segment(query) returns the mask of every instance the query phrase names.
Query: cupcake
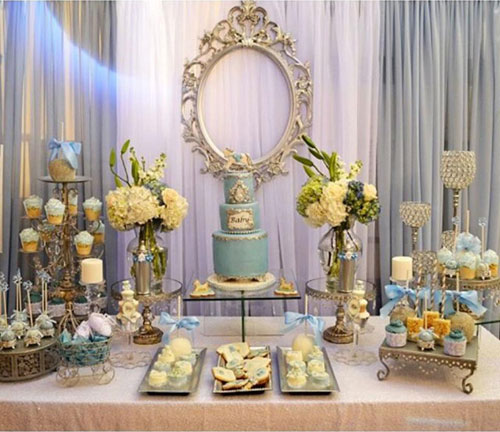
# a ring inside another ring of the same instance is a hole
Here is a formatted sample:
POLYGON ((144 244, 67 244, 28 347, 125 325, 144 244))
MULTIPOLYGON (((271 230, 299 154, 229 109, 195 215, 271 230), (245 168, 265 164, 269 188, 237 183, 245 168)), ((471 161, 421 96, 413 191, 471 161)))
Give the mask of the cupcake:
POLYGON ((388 346, 393 347, 404 347, 407 342, 407 330, 401 320, 395 320, 385 327, 386 335, 385 339, 388 346))
POLYGON ((481 252, 481 242, 478 237, 466 232, 461 232, 457 237, 456 246, 456 250, 458 254, 470 252, 474 255, 479 255, 481 252))
POLYGON ((148 380, 149 385, 156 388, 161 387, 167 384, 167 373, 164 371, 159 371, 155 369, 154 369, 150 371, 150 372, 148 380))
POLYGON ((498 277, 498 268, 499 258, 498 254, 494 251, 490 249, 491 250, 488 250, 484 253, 483 258, 484 262, 489 265, 489 266, 491 277, 498 277))
MULTIPOLYGON (((39 315, 41 312, 42 301, 42 297, 40 293, 33 291, 30 294, 30 298, 31 308, 33 315, 39 315)), ((26 304, 26 308, 28 311, 28 304, 26 304)))
POLYGON ((65 314, 65 303, 63 299, 59 297, 54 297, 48 304, 48 312, 50 316, 54 318, 61 317, 65 314))
POLYGON ((32 228, 25 228, 20 233, 20 238, 22 246, 23 251, 28 252, 36 252, 38 249, 39 233, 32 228))
POLYGON ((449 335, 444 338, 444 353, 447 355, 457 357, 461 357, 465 355, 467 340, 462 330, 456 329, 451 331, 449 335))
POLYGON ((99 220, 101 213, 102 206, 102 202, 98 199, 94 197, 92 197, 83 202, 83 206, 85 213, 86 219, 89 221, 95 221, 99 220))
POLYGON ((99 221, 99 225, 95 232, 93 233, 94 241, 95 244, 102 244, 104 243, 105 235, 105 227, 104 223, 100 222, 99 221))
POLYGON ((62 224, 63 219, 65 211, 65 206, 59 199, 52 198, 45 204, 45 211, 47 215, 47 219, 50 224, 54 225, 58 225, 62 224))
POLYGON ((299 369, 291 369, 287 374, 286 379, 287 377, 287 382, 288 386, 292 388, 297 389, 304 387, 307 381, 307 376, 304 372, 299 369))
POLYGON ((465 252, 460 255, 458 259, 460 278, 464 280, 470 280, 475 278, 476 269, 477 263, 477 256, 471 252, 465 252))
POLYGON ((69 191, 68 198, 68 214, 71 216, 76 216, 78 213, 78 194, 76 190, 72 189, 69 191))
POLYGON ((31 195, 23 201, 24 206, 27 217, 31 219, 37 219, 41 217, 42 211, 43 199, 36 195, 31 195))
POLYGON ((312 380, 313 384, 317 387, 323 388, 329 385, 330 381, 330 377, 328 373, 326 372, 313 372, 311 375, 312 380))
POLYGON ((73 304, 74 310, 74 314, 77 315, 81 316, 86 315, 89 313, 89 306, 87 298, 83 295, 81 295, 76 297, 73 304))
POLYGON ((74 237, 74 241, 78 255, 83 256, 87 256, 91 254, 92 246, 94 239, 92 235, 86 231, 82 231, 74 237))
POLYGON ((439 271, 440 273, 444 272, 446 267, 446 263, 451 259, 453 259, 453 254, 448 248, 444 247, 437 252, 437 258, 439 265, 439 271))

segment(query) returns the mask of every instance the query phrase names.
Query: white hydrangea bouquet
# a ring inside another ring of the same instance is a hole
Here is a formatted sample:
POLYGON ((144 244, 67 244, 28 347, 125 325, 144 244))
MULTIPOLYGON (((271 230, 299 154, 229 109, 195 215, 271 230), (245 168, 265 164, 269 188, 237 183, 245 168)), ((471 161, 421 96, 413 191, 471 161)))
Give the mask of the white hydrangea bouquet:
POLYGON ((351 229, 356 221, 366 224, 377 219, 380 211, 380 205, 377 195, 377 188, 371 184, 366 184, 356 179, 362 167, 362 161, 357 161, 351 164, 348 171, 345 168, 345 164, 336 152, 330 154, 319 149, 308 136, 303 134, 302 138, 306 144, 309 152, 313 158, 321 162, 326 168, 326 174, 319 168, 313 160, 294 154, 294 159, 303 165, 305 171, 309 178, 302 188, 297 198, 296 207, 297 211, 305 220, 308 225, 317 228, 327 224, 331 227, 332 239, 336 243, 332 248, 332 255, 327 261, 325 270, 329 276, 334 277, 338 276, 339 264, 337 254, 343 250, 345 238, 344 233, 351 229))
POLYGON ((162 153, 154 162, 151 167, 146 168, 146 163, 143 157, 139 160, 133 147, 130 147, 130 139, 121 148, 120 157, 123 167, 124 174, 120 175, 117 170, 117 156, 115 150, 111 151, 109 163, 117 188, 107 194, 106 199, 108 218, 112 227, 119 231, 139 230, 139 243, 144 242, 145 246, 153 254, 153 269, 154 275, 157 280, 162 278, 166 270, 166 253, 158 246, 155 234, 158 231, 166 232, 171 231, 179 227, 187 214, 188 208, 187 200, 174 190, 161 181, 164 175, 166 155, 162 153), (125 161, 127 153, 130 164, 130 172, 125 161))

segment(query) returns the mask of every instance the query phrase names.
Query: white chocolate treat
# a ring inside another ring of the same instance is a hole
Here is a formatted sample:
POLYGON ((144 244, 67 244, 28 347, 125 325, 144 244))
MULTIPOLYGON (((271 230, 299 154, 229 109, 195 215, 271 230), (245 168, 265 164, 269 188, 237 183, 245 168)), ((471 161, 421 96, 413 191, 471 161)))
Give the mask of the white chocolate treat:
POLYGON ((189 376, 183 368, 174 367, 168 375, 168 380, 170 384, 174 387, 180 387, 184 385, 187 381, 189 376))
POLYGON ((164 386, 167 382, 167 373, 164 371, 159 371, 154 369, 150 371, 150 372, 148 380, 149 385, 153 387, 160 387, 164 386))
POLYGON ((288 363, 288 365, 290 368, 291 369, 298 369, 305 373, 306 371, 306 364, 304 361, 296 360, 288 363))
POLYGON ((319 387, 327 387, 330 381, 330 377, 328 373, 326 372, 313 372, 311 375, 314 384, 319 387))
POLYGON ((307 371, 310 375, 311 374, 315 372, 325 372, 325 366, 323 361, 317 360, 311 360, 307 365, 307 371))
POLYGON ((169 373, 171 369, 171 363, 165 363, 159 360, 158 360, 154 363, 153 368, 156 370, 161 372, 161 371, 169 373))
POLYGON ((295 388, 303 388, 307 381, 307 375, 298 369, 291 369, 287 374, 287 382, 290 387, 295 388))
POLYGON ((314 345, 315 345, 313 336, 305 334, 298 334, 294 339, 292 343, 292 351, 302 351, 302 360, 307 358, 309 354, 313 349, 314 345))
POLYGON ((181 360, 179 361, 177 361, 174 365, 174 370, 177 369, 181 370, 182 371, 188 376, 192 374, 193 370, 192 364, 190 362, 181 360))
POLYGON ((184 355, 180 357, 181 362, 182 361, 185 361, 189 363, 194 367, 194 364, 195 366, 197 360, 197 356, 196 353, 193 352, 189 355, 184 355))
POLYGON ((320 346, 315 345, 313 348, 313 349, 309 354, 307 358, 307 361, 316 360, 324 361, 324 355, 322 350, 320 346))
POLYGON ((170 342, 170 346, 172 351, 176 358, 176 359, 180 359, 181 355, 182 356, 190 355, 192 352, 192 346, 191 342, 186 338, 179 337, 172 339, 170 342))
POLYGON ((298 351, 290 350, 291 351, 287 351, 285 355, 286 359, 286 363, 289 364, 293 361, 303 361, 304 359, 303 354, 302 356, 302 351, 298 351))
POLYGON ((166 363, 171 364, 175 362, 175 356, 171 350, 170 349, 166 350, 164 348, 158 357, 158 360, 164 363, 166 363))

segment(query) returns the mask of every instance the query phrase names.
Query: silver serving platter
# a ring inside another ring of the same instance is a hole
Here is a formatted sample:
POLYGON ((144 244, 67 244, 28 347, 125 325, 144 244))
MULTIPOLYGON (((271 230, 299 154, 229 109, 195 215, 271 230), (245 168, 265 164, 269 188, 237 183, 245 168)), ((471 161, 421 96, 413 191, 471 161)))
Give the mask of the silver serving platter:
POLYGON ((193 372, 190 378, 184 386, 174 387, 167 383, 165 386, 159 387, 151 387, 148 382, 149 375, 154 366, 155 363, 163 348, 162 346, 157 351, 139 387, 139 393, 164 394, 190 394, 197 390, 199 383, 202 369, 206 352, 206 348, 193 348, 193 353, 197 354, 197 360, 193 368, 193 372))
POLYGON ((291 347, 281 347, 277 346, 277 352, 281 393, 313 393, 322 394, 341 391, 340 389, 331 365, 326 349, 323 346, 322 351, 324 356, 325 368, 330 377, 330 382, 328 386, 324 387, 319 387, 313 383, 311 377, 308 377, 307 382, 303 388, 293 388, 288 385, 286 377, 287 373, 287 366, 285 356, 287 351, 291 351, 291 347))
MULTIPOLYGON (((271 360, 270 367, 270 379, 264 386, 254 387, 250 389, 239 389, 223 390, 222 387, 223 383, 214 378, 213 393, 220 394, 237 394, 256 393, 260 393, 272 390, 272 355, 270 346, 254 346, 249 348, 251 352, 255 351, 259 351, 266 350, 271 360)), ((219 355, 217 365, 219 367, 225 367, 226 363, 223 357, 219 355)))

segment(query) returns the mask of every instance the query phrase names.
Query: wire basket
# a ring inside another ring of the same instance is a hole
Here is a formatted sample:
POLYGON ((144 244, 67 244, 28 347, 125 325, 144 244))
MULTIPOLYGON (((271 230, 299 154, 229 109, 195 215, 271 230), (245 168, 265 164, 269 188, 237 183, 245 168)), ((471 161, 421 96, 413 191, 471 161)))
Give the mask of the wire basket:
POLYGON ((75 345, 71 344, 63 344, 59 341, 59 349, 61 361, 71 366, 84 367, 93 366, 104 362, 108 360, 110 353, 112 337, 105 340, 94 342, 87 342, 75 345))

